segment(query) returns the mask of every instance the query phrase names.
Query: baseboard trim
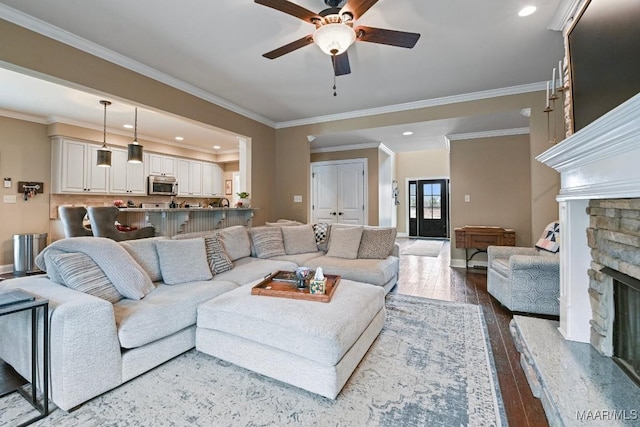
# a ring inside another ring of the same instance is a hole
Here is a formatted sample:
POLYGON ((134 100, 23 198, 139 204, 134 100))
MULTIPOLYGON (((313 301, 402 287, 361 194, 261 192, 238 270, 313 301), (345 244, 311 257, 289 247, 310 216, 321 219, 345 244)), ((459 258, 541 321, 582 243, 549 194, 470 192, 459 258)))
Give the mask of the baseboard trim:
MULTIPOLYGON (((465 263, 464 259, 451 259, 450 266, 450 267, 457 268, 463 268, 467 267, 465 263)), ((484 268, 486 269, 488 265, 486 261, 477 261, 473 260, 468 263, 469 268, 471 268, 477 267, 484 268)))
POLYGON ((11 273, 13 272, 13 264, 10 264, 6 265, 0 265, 0 274, 11 273))

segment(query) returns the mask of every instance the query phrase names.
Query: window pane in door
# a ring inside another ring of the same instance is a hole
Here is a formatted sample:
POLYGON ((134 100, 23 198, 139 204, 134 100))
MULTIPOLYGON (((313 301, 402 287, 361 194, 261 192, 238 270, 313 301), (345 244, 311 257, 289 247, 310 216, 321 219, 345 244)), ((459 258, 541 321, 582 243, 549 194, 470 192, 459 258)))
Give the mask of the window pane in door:
POLYGON ((417 218, 417 210, 416 206, 417 202, 417 196, 416 194, 417 190, 417 186, 414 182, 409 185, 409 216, 412 220, 413 219, 417 218))
POLYGON ((439 196, 433 196, 432 200, 433 202, 433 214, 432 218, 440 220, 442 216, 441 209, 441 196, 437 195, 439 196))

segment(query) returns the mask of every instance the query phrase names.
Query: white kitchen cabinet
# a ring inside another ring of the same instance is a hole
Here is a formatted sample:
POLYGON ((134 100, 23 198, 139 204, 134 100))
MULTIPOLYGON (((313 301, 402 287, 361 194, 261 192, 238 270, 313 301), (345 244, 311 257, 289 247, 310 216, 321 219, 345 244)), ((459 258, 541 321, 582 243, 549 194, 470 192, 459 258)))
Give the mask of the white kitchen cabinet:
POLYGON ((178 159, 177 165, 178 196, 202 196, 202 163, 203 162, 183 159, 178 159))
POLYGON ((110 168, 97 167, 97 153, 101 146, 78 141, 56 138, 52 139, 52 193, 83 193, 108 194, 110 168))
POLYGON ((177 172, 177 158, 153 153, 149 153, 148 158, 149 158, 147 175, 159 175, 176 176, 177 172))
POLYGON ((207 197, 216 195, 218 196, 222 195, 222 170, 217 164, 202 162, 202 194, 207 197))
POLYGON ((112 164, 110 172, 110 185, 109 190, 110 194, 137 195, 146 195, 144 163, 129 163, 127 150, 117 149, 112 149, 112 164))

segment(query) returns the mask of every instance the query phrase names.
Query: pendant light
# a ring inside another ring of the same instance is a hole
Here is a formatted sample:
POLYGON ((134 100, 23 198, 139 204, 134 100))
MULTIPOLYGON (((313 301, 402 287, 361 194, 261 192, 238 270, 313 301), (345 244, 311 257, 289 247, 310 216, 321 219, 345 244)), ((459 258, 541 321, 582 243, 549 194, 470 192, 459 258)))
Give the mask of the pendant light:
POLYGON ((107 106, 112 104, 111 102, 106 100, 101 100, 99 101, 104 107, 104 121, 103 144, 101 148, 97 152, 97 166, 102 167, 111 167, 111 152, 108 148, 106 144, 106 116, 107 106))
POLYGON ((134 139, 133 142, 128 145, 128 163, 142 163, 143 159, 143 146, 138 144, 137 135, 137 106, 135 110, 134 139))

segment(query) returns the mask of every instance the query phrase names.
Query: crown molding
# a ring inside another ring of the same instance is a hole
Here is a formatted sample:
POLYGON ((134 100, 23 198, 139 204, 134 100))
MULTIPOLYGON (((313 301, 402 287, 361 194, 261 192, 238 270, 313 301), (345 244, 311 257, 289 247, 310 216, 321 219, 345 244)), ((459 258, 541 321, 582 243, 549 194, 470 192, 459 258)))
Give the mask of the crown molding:
POLYGON ((374 108, 343 113, 283 122, 276 123, 276 129, 286 128, 320 123, 364 117, 381 114, 393 113, 418 109, 459 103, 493 98, 539 91, 546 89, 546 82, 538 82, 524 85, 514 86, 503 88, 444 97, 374 108))
POLYGON ((48 120, 42 117, 21 113, 4 109, 0 109, 0 117, 4 117, 21 120, 35 123, 44 124, 46 125, 51 123, 48 120))
POLYGON ((262 116, 198 88, 183 81, 111 50, 80 37, 53 25, 0 3, 0 18, 4 19, 15 24, 105 60, 165 84, 202 99, 273 128, 277 126, 275 122, 262 116))
POLYGON ((378 145, 378 149, 383 152, 390 156, 396 155, 395 154, 395 152, 388 147, 383 143, 381 143, 378 145))
POLYGON ((522 128, 517 128, 496 130, 477 132, 455 134, 445 135, 448 141, 475 139, 518 135, 524 135, 530 133, 530 127, 524 127, 522 128))
POLYGON ((577 13, 581 8, 585 0, 562 0, 558 6, 550 23, 548 29, 555 31, 564 31, 570 24, 577 13))
POLYGON ((346 145, 327 147, 323 147, 313 148, 309 151, 312 153, 321 153, 334 152, 355 150, 364 149, 375 148, 379 148, 381 144, 377 142, 367 143, 346 145))

